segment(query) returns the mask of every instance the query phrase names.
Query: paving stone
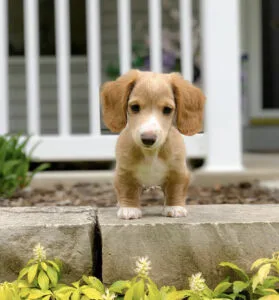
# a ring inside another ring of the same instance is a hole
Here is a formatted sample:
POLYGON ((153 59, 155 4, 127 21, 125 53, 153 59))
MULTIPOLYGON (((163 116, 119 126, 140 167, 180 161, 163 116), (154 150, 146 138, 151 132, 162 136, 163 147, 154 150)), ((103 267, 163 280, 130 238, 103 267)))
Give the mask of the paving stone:
POLYGON ((190 275, 201 271, 211 287, 224 276, 228 271, 221 267, 217 268, 218 264, 223 261, 231 261, 248 270, 252 261, 261 257, 268 257, 275 251, 279 251, 279 205, 210 205, 196 206, 188 206, 189 215, 185 218, 169 218, 161 217, 161 208, 156 207, 143 209, 143 219, 135 220, 119 220, 116 216, 116 209, 99 209, 98 218, 102 239, 103 281, 109 285, 115 280, 131 278, 134 274, 135 262, 138 257, 148 255, 152 263, 151 277, 160 285, 174 285, 179 288, 185 287, 190 275))
POLYGON ((38 243, 45 247, 49 258, 57 257, 63 260, 65 263, 64 275, 62 279, 66 282, 77 281, 82 274, 92 274, 93 263, 94 229, 95 227, 96 213, 95 209, 88 207, 58 207, 36 208, 26 207, 28 208, 0 208, 0 281, 16 279, 18 272, 32 255, 32 249, 38 243))

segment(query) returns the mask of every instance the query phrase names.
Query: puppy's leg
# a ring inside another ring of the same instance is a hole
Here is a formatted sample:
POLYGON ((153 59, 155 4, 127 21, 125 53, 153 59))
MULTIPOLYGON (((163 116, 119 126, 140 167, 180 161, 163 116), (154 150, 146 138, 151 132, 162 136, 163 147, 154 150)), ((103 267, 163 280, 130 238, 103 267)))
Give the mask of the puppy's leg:
POLYGON ((166 204, 163 211, 163 215, 169 217, 184 217, 187 215, 187 211, 185 205, 185 204, 187 193, 189 182, 189 175, 190 174, 187 173, 183 174, 171 174, 171 175, 168 180, 164 186, 164 190, 166 199, 166 204))
POLYGON ((116 173, 114 184, 117 196, 118 203, 120 207, 118 211, 117 216, 122 219, 136 219, 141 218, 142 214, 140 207, 140 202, 139 204, 141 188, 135 179, 128 173, 121 174, 116 173))

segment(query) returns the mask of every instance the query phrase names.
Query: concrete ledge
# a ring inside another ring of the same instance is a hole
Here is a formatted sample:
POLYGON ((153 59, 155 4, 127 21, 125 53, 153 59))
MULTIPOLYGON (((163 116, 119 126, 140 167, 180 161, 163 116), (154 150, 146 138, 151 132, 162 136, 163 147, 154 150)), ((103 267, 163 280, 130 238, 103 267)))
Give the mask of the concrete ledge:
POLYGON ((152 262, 151 276, 159 285, 168 284, 181 288, 185 286, 187 279, 191 274, 202 271, 209 285, 215 284, 227 270, 215 269, 221 261, 232 261, 247 269, 252 261, 260 257, 269 256, 275 251, 279 251, 279 205, 210 205, 206 206, 188 206, 189 213, 187 217, 175 219, 162 217, 161 213, 162 207, 144 208, 143 219, 126 221, 117 219, 116 214, 116 208, 100 209, 97 213, 94 208, 88 207, 9 208, 0 208, 0 282, 4 280, 14 280, 18 272, 32 254, 31 249, 39 242, 46 247, 49 256, 62 258, 66 266, 63 280, 68 282, 77 280, 82 274, 92 274, 92 268, 98 269, 98 275, 103 275, 103 280, 107 285, 116 280, 131 278, 134 274, 135 262, 138 257, 148 255, 152 262))
POLYGON ((40 242, 47 250, 48 257, 57 257, 62 259, 65 263, 65 267, 63 280, 66 282, 76 281, 82 274, 92 274, 93 260, 94 234, 94 230, 96 218, 96 213, 95 209, 89 207, 67 208, 49 207, 45 208, 26 208, 0 208, 0 282, 4 280, 12 280, 16 279, 18 272, 32 255, 32 250, 35 245, 40 242))
POLYGON ((116 219, 116 209, 100 209, 98 216, 102 240, 103 279, 105 283, 109 284, 116 280, 129 278, 134 275, 135 261, 137 257, 148 255, 152 262, 151 277, 160 285, 168 284, 183 288, 191 274, 201 271, 210 285, 215 284, 225 270, 215 269, 221 261, 229 261, 234 262, 247 269, 252 261, 262 256, 270 256, 273 251, 279 250, 279 205, 212 205, 210 206, 188 206, 189 214, 186 218, 177 219, 160 217, 161 208, 149 208, 144 211, 144 217, 139 220, 128 221, 116 219))

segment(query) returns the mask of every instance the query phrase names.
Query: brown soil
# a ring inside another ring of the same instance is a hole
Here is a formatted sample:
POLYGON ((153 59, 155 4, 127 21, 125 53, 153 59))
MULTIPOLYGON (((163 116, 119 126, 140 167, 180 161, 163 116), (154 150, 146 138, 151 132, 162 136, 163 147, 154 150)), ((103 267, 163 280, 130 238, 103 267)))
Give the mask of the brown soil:
MULTIPOLYGON (((0 206, 4 207, 29 206, 82 206, 87 205, 101 207, 105 207, 116 206, 116 198, 111 183, 106 183, 96 184, 77 184, 72 187, 66 187, 59 185, 51 190, 37 189, 31 189, 19 192, 15 196, 10 199, 0 199, 0 206)), ((242 183, 222 186, 218 185, 208 188, 199 187, 194 185, 189 188, 188 197, 185 203, 190 204, 274 204, 279 203, 279 190, 272 190, 260 187, 257 182, 240 182, 242 183)), ((144 192, 142 196, 142 206, 163 205, 164 201, 162 190, 156 190, 144 192)))

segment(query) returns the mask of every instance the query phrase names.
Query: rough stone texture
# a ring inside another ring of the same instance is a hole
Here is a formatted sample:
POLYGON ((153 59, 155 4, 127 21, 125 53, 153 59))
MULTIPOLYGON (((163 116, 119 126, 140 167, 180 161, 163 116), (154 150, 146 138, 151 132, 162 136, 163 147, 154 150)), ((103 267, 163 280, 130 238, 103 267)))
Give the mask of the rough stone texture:
POLYGON ((102 239, 103 278, 104 282, 109 284, 116 280, 129 278, 134 275, 135 261, 137 257, 148 255, 152 262, 151 276, 159 285, 168 284, 174 285, 180 288, 185 287, 188 278, 191 274, 201 271, 204 275, 209 285, 213 286, 228 270, 216 266, 222 261, 231 261, 248 270, 251 262, 260 257, 268 257, 275 251, 279 250, 279 205, 206 205, 202 206, 188 206, 189 217, 178 219, 160 217, 162 207, 145 208, 143 218, 138 220, 117 220, 116 215, 116 209, 100 209, 98 215, 102 239))
POLYGON ((14 280, 17 276, 18 272, 32 255, 32 250, 35 245, 40 242, 46 249, 49 258, 57 257, 61 259, 65 262, 65 268, 62 280, 66 282, 76 281, 83 273, 92 274, 94 232, 96 216, 95 209, 89 207, 67 208, 50 207, 46 208, 0 208, 0 282, 6 280, 14 280))

